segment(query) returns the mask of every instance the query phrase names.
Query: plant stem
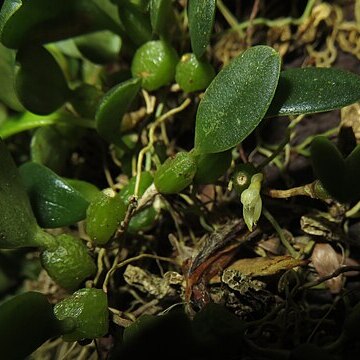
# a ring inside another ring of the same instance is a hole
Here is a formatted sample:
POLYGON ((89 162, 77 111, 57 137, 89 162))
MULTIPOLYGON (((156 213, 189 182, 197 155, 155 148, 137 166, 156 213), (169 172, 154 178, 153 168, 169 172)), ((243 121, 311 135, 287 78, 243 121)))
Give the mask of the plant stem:
POLYGON ((221 13, 232 29, 233 29, 239 26, 239 24, 237 20, 225 5, 222 0, 217 0, 216 4, 218 9, 221 13))
POLYGON ((263 214, 272 225, 278 234, 281 242, 283 245, 288 251, 292 257, 297 258, 298 258, 299 255, 291 245, 286 238, 281 227, 275 219, 267 209, 263 207, 263 214))
POLYGON ((295 19, 291 17, 288 17, 280 19, 272 20, 264 18, 258 18, 240 23, 235 26, 232 26, 230 30, 235 31, 243 30, 250 26, 259 25, 265 25, 269 27, 279 27, 287 25, 299 25, 303 23, 310 15, 313 7, 314 7, 316 0, 309 0, 305 9, 301 17, 295 19))

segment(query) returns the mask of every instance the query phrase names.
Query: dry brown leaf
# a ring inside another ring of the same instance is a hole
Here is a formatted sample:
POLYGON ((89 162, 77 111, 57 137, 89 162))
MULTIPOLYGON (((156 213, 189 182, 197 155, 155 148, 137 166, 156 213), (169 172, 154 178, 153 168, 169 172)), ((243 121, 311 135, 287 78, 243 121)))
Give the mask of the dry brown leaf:
MULTIPOLYGON (((287 256, 278 256, 270 258, 261 257, 253 258, 241 259, 236 261, 229 266, 226 270, 230 269, 238 271, 244 275, 251 277, 268 276, 273 275, 279 272, 284 270, 288 270, 298 266, 306 265, 309 261, 302 259, 296 259, 290 256, 286 255, 287 256)), ((220 277, 214 277, 211 281, 212 283, 216 282, 220 282, 220 277)))
MULTIPOLYGON (((331 245, 327 244, 319 243, 314 246, 311 258, 312 263, 317 272, 320 277, 331 275, 334 271, 338 269, 341 265, 337 254, 331 245)), ((343 274, 338 276, 330 279, 325 282, 331 293, 336 294, 340 292, 342 288, 343 284, 343 274)))

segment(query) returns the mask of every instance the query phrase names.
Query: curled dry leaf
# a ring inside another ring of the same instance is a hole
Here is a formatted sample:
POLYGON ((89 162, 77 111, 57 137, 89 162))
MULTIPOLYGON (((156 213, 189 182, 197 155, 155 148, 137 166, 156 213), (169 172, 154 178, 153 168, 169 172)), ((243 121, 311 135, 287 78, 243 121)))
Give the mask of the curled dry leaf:
MULTIPOLYGON (((314 247, 311 258, 311 261, 319 276, 321 277, 329 275, 339 268, 341 264, 336 252, 335 251, 332 246, 328 244, 318 243, 314 247)), ((329 289, 331 293, 336 294, 340 292, 343 285, 343 275, 341 275, 325 281, 325 284, 329 289)))
POLYGON ((137 288, 143 292, 151 295, 158 299, 163 299, 161 298, 175 296, 176 292, 175 288, 171 286, 183 286, 183 276, 175 272, 170 271, 164 274, 163 278, 150 273, 138 267, 132 265, 128 265, 124 273, 124 279, 129 285, 137 288))
MULTIPOLYGON (((236 261, 229 266, 226 270, 235 270, 246 276, 253 277, 268 276, 276 274, 284 270, 288 270, 298 266, 306 265, 309 261, 302 259, 296 259, 290 256, 277 256, 270 258, 261 257, 241 259, 236 261)), ((220 282, 220 278, 221 277, 217 276, 212 278, 211 282, 213 283, 220 282)))

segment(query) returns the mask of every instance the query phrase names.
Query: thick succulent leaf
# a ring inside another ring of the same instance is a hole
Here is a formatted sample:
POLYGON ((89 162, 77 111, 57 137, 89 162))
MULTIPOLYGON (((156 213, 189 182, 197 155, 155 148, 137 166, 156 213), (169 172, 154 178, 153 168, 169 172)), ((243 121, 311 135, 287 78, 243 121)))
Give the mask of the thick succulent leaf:
POLYGON ((280 72, 280 56, 275 50, 266 46, 256 46, 247 50, 241 55, 234 59, 228 66, 221 70, 206 90, 197 110, 195 134, 195 147, 198 153, 214 153, 227 150, 240 143, 255 129, 263 118, 274 95, 280 72))
POLYGON ((197 58, 200 58, 204 53, 206 49, 209 44, 214 22, 216 7, 216 0, 189 0, 187 12, 188 12, 189 30, 191 42, 192 49, 197 58))
POLYGON ((121 47, 121 38, 117 35, 109 31, 105 30, 105 31, 94 32, 94 33, 83 35, 74 39, 75 44, 82 55, 91 61, 98 64, 104 64, 115 61, 119 54, 121 47))
POLYGON ((24 107, 28 110, 36 114, 43 115, 49 114, 57 109, 64 104, 70 95, 70 91, 66 80, 62 70, 52 55, 43 47, 29 47, 23 49, 17 53, 17 60, 20 64, 20 68, 16 74, 15 83, 15 88, 19 99, 24 107))
POLYGON ((29 162, 20 166, 19 170, 24 184, 30 199, 31 205, 40 226, 47 228, 53 228, 71 225, 85 218, 87 209, 89 202, 76 190, 72 187, 63 179, 46 167, 33 162, 29 162))
POLYGON ((114 7, 109 0, 55 0, 51 1, 45 0, 31 0, 26 1, 16 0, 6 0, 0 14, 0 20, 1 42, 6 46, 10 48, 17 48, 26 43, 39 44, 43 44, 60 40, 95 31, 108 29, 116 33, 121 34, 122 30, 120 26, 114 19, 114 17, 108 14, 109 8, 114 7), (102 5, 106 2, 106 6, 102 5))
POLYGON ((131 79, 114 87, 104 95, 98 107, 95 118, 96 118, 96 125, 98 133, 107 141, 119 146, 123 146, 120 133, 122 119, 128 108, 140 89, 141 85, 141 79, 131 79))
POLYGON ((9 118, 0 126, 0 136, 4 139, 21 132, 44 126, 53 125, 53 124, 74 125, 87 128, 95 128, 95 122, 86 119, 78 118, 74 116, 69 113, 55 112, 45 116, 36 115, 30 112, 26 112, 9 118))
POLYGON ((35 239, 35 234, 38 227, 33 213, 30 204, 28 197, 23 185, 17 168, 4 142, 0 139, 0 225, 0 248, 15 248, 25 246, 36 246, 38 245, 35 239))
POLYGON ((312 68, 295 68, 286 70, 281 72, 277 89, 272 102, 266 115, 267 117, 276 116, 295 115, 328 111, 346 106, 360 100, 360 76, 350 72, 334 68, 312 68))
POLYGON ((23 111, 24 109, 18 99, 14 88, 15 68, 15 51, 7 48, 0 44, 0 70, 1 78, 0 97, 0 101, 2 102, 12 109, 18 111, 23 111))

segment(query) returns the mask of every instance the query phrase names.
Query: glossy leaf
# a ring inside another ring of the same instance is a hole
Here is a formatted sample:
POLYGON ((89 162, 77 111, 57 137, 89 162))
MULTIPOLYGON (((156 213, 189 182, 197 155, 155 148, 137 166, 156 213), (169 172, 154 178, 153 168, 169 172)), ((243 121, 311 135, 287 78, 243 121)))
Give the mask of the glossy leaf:
POLYGON ((4 142, 0 139, 0 230, 0 248, 5 248, 7 249, 32 246, 41 246, 46 242, 52 242, 51 235, 48 236, 39 228, 30 205, 29 199, 24 187, 18 170, 4 142))
POLYGON ((40 127, 57 124, 70 125, 74 125, 87 128, 95 128, 95 122, 80 118, 74 116, 69 113, 62 112, 58 112, 52 113, 46 116, 37 115, 29 112, 27 112, 8 118, 0 127, 0 137, 7 138, 18 133, 40 127))
POLYGON ((188 0, 188 11, 189 30, 191 42, 192 49, 198 59, 204 54, 206 49, 210 42, 210 39, 213 27, 216 9, 216 0, 188 0))
POLYGON ((199 153, 214 153, 228 150, 243 141, 258 125, 263 118, 274 95, 280 72, 280 56, 275 50, 266 46, 256 46, 247 50, 235 59, 226 67, 219 72, 207 89, 197 111, 195 133, 195 150, 199 153))
POLYGON ((95 118, 96 118, 96 122, 97 130, 102 137, 107 141, 121 147, 123 146, 120 133, 122 118, 128 109, 141 87, 141 79, 131 79, 114 87, 104 95, 98 107, 95 118))
POLYGON ((71 296, 59 302, 54 308, 54 313, 59 320, 70 318, 74 320, 75 324, 75 329, 71 332, 63 336, 64 341, 76 341, 86 339, 94 339, 105 335, 108 330, 108 316, 109 318, 107 296, 102 290, 94 288, 85 288, 77 291, 71 296))
POLYGON ((310 67, 306 68, 295 68, 286 70, 281 72, 278 85, 272 102, 266 115, 267 117, 279 115, 280 116, 314 113, 328 111, 346 106, 360 100, 360 76, 350 72, 334 68, 321 68, 310 67))
POLYGON ((65 178, 64 180, 73 188, 79 192, 89 203, 93 201, 98 195, 100 193, 100 189, 98 188, 93 184, 86 181, 81 180, 77 179, 73 179, 65 178))
POLYGON ((15 86, 18 97, 24 107, 28 110, 36 114, 42 115, 46 115, 56 110, 66 102, 70 94, 66 79, 60 67, 52 55, 43 47, 21 49, 17 54, 17 60, 20 66, 15 79, 15 86))
POLYGON ((0 97, 0 101, 2 102, 12 109, 18 111, 23 111, 24 109, 19 101, 15 92, 14 86, 15 70, 15 51, 7 48, 0 44, 0 68, 1 78, 0 97))
POLYGON ((83 35, 74 39, 74 41, 78 49, 84 57, 97 64, 104 64, 115 61, 119 54, 121 47, 121 38, 117 35, 109 31, 104 31, 94 32, 94 33, 83 35))
POLYGON ((50 2, 47 0, 33 0, 29 1, 13 0, 6 0, 0 12, 0 20, 1 42, 6 46, 10 48, 18 48, 25 44, 43 44, 61 40, 91 32, 108 29, 121 35, 122 31, 120 26, 115 20, 113 15, 109 14, 110 9, 114 9, 114 5, 109 0, 79 0, 75 1, 67 0, 54 0, 50 2))
POLYGON ((194 179, 194 183, 199 184, 210 184, 215 182, 223 175, 224 175, 228 168, 230 167, 232 159, 232 155, 230 150, 218 153, 210 154, 201 154, 195 157, 197 169, 194 179))
POLYGON ((24 164, 19 168, 22 179, 30 199, 33 210, 40 226, 47 228, 53 228, 71 225, 86 218, 86 210, 89 204, 87 200, 76 190, 70 186, 67 182, 48 168, 39 164, 33 162, 29 162, 24 164))

